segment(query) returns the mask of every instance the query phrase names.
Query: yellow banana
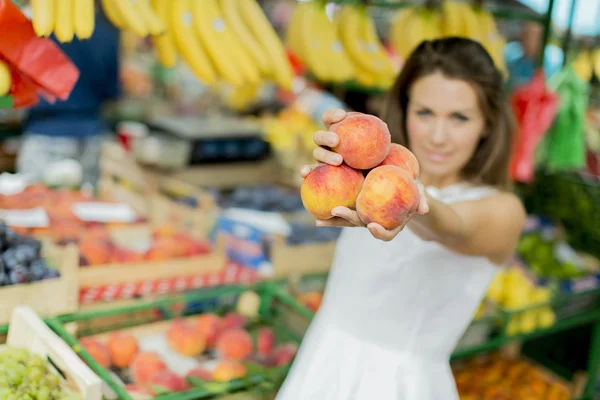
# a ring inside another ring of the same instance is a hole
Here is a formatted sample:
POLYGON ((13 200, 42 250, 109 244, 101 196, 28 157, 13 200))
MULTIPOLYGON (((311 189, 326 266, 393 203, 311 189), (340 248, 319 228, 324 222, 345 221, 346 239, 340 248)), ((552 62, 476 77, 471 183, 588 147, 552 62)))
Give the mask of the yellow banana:
POLYGON ((376 29, 375 23, 365 9, 360 15, 359 26, 368 56, 372 61, 378 76, 386 78, 395 76, 396 72, 386 50, 380 41, 376 29))
POLYGON ((596 77, 600 80, 600 48, 597 48, 593 53, 592 60, 596 77))
POLYGON ((594 72, 592 66, 592 60, 589 51, 585 50, 582 50, 573 61, 571 65, 574 71, 583 81, 588 82, 590 81, 594 72))
POLYGON ((157 36, 152 36, 152 41, 159 63, 166 68, 171 68, 176 65, 178 57, 172 30, 169 26, 170 22, 170 13, 169 0, 152 0, 152 6, 155 13, 162 21, 165 26, 165 33, 157 36))
POLYGON ((269 63, 273 70, 273 77, 277 84, 287 90, 291 90, 294 76, 292 68, 283 44, 258 3, 254 0, 237 0, 237 5, 244 20, 257 41, 259 42, 269 58, 269 63))
POLYGON ((321 21, 319 13, 322 11, 320 9, 323 5, 316 2, 307 2, 302 18, 299 24, 300 46, 303 57, 302 61, 320 82, 330 82, 332 79, 330 65, 326 62, 327 54, 326 42, 322 34, 320 25, 321 21))
POLYGON ((173 31, 176 45, 183 59, 198 78, 208 84, 216 83, 217 75, 202 45, 198 40, 194 29, 191 5, 191 0, 168 0, 171 6, 171 21, 170 26, 173 31))
POLYGON ((460 37, 464 36, 464 22, 462 12, 460 9, 461 4, 451 0, 444 0, 441 5, 441 32, 446 37, 460 37))
POLYGON ((265 51, 257 41, 247 25, 245 23, 235 0, 220 0, 219 4, 225 20, 229 28, 241 43, 243 50, 252 61, 258 68, 262 74, 267 75, 273 70, 269 63, 269 59, 265 51))
POLYGON ((325 59, 321 60, 329 67, 329 75, 332 82, 337 83, 345 82, 354 78, 354 67, 343 46, 339 40, 335 24, 329 19, 324 6, 319 6, 317 14, 319 30, 317 30, 324 44, 324 51, 325 59))
POLYGON ((474 25, 478 27, 477 30, 476 37, 471 37, 472 39, 477 40, 494 40, 499 34, 495 21, 491 13, 482 8, 476 11, 470 11, 475 15, 476 21, 474 25))
POLYGON ((146 37, 149 33, 149 28, 145 25, 145 21, 139 13, 139 7, 136 3, 136 0, 114 0, 114 5, 122 19, 126 28, 141 37, 146 37))
POLYGON ((62 43, 72 42, 74 35, 74 0, 55 0, 55 16, 54 33, 58 41, 62 43))
POLYGON ((0 61, 0 96, 4 96, 9 93, 12 85, 12 75, 10 70, 8 66, 4 61, 0 61))
MULTIPOLYGON (((114 4, 114 0, 101 0, 102 6, 104 13, 107 18, 113 25, 121 30, 125 30, 126 26, 122 16, 121 16, 119 11, 114 4)), ((118 1, 120 0, 115 0, 118 1)))
MULTIPOLYGON (((249 66, 241 64, 241 50, 225 21, 221 13, 216 0, 203 0, 200 2, 194 2, 192 6, 192 12, 194 19, 194 27, 198 36, 203 44, 217 71, 227 82, 234 86, 242 86, 247 82, 242 69, 249 66)), ((255 71, 257 79, 259 73, 255 71)))
POLYGON ((30 0, 30 3, 32 11, 32 23, 37 36, 42 37, 47 37, 51 35, 53 30, 55 17, 54 12, 54 0, 30 0))
POLYGON ((81 40, 89 39, 93 34, 95 27, 95 7, 94 0, 74 0, 74 30, 77 37, 81 40))
POLYGON ((149 0, 135 0, 134 6, 137 13, 147 28, 149 34, 157 36, 165 33, 166 28, 164 22, 156 14, 150 5, 149 0))
POLYGON ((464 3, 457 3, 457 8, 461 14, 461 19, 463 23, 463 36, 471 39, 476 41, 480 41, 485 34, 489 21, 488 16, 492 18, 492 24, 493 22, 493 17, 489 14, 482 17, 486 27, 482 27, 478 12, 474 11, 471 5, 464 3))
POLYGON ((414 17, 415 19, 416 9, 414 8, 399 9, 394 16, 391 26, 390 41, 397 54, 404 60, 406 59, 414 47, 413 40, 408 37, 414 34, 407 30, 410 22, 414 17))
POLYGON ((304 19, 303 13, 305 12, 308 5, 307 3, 296 3, 286 30, 285 39, 286 46, 293 51, 296 56, 303 60, 305 56, 302 51, 302 42, 301 35, 300 31, 302 22, 304 19))

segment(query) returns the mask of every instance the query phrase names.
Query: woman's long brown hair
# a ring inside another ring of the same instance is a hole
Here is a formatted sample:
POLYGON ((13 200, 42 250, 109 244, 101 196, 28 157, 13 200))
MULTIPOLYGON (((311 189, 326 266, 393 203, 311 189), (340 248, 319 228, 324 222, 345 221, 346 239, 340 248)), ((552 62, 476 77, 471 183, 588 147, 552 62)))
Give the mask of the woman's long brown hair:
POLYGON ((514 124, 513 115, 503 85, 503 78, 487 51, 478 43, 469 39, 451 37, 421 43, 406 61, 399 76, 389 94, 381 118, 387 123, 392 135, 392 141, 410 147, 406 126, 406 116, 409 100, 410 88, 418 79, 434 73, 442 73, 446 78, 461 80, 469 83, 476 91, 480 107, 486 122, 486 134, 481 139, 471 159, 462 171, 464 179, 475 184, 492 186, 502 189, 510 189, 510 181, 508 173, 514 124))

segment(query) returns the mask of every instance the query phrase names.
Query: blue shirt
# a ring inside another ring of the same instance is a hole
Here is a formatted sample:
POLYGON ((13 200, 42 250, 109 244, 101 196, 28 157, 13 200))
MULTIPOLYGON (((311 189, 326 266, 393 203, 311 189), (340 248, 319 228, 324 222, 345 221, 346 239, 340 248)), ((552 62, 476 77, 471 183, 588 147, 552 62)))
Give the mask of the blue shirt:
MULTIPOLYGON (((538 68, 538 62, 527 57, 523 53, 521 45, 513 42, 508 44, 505 49, 505 56, 509 73, 509 80, 507 85, 510 90, 529 82, 533 77, 538 68)), ((552 45, 547 45, 545 49, 543 68, 546 78, 550 77, 561 70, 564 56, 562 50, 556 46, 552 45)))
POLYGON ((99 115, 100 108, 105 101, 117 98, 120 94, 118 57, 120 41, 119 32, 101 13, 97 13, 94 33, 90 39, 81 41, 76 38, 71 42, 63 44, 58 42, 53 35, 52 38, 77 67, 80 72, 79 78, 68 99, 64 101, 57 100, 53 105, 41 98, 38 104, 31 108, 24 125, 25 132, 35 134, 66 137, 83 137, 101 134, 108 130, 108 125, 99 115))

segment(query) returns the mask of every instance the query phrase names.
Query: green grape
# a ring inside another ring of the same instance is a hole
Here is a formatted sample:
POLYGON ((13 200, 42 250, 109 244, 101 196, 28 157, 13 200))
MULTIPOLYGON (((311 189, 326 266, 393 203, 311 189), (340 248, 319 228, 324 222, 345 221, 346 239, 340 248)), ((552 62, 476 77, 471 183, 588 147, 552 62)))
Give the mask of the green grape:
POLYGON ((48 387, 42 387, 38 389, 37 392, 36 397, 37 395, 37 400, 50 400, 50 391, 48 387))

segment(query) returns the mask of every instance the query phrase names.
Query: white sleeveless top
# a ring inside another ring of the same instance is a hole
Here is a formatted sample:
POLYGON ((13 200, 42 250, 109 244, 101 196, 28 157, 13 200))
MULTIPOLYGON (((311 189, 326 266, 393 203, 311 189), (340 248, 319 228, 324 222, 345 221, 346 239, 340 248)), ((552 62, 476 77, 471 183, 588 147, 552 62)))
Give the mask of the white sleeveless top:
MULTIPOLYGON (((378 241, 364 228, 346 228, 340 237, 321 308, 310 327, 287 378, 276 400, 455 400, 458 396, 449 365, 449 357, 470 322, 498 268, 485 258, 460 255, 434 242, 423 241, 407 228, 390 242, 378 241)), ((477 200, 495 193, 494 189, 457 184, 443 189, 426 188, 432 196, 446 203, 477 200)))

